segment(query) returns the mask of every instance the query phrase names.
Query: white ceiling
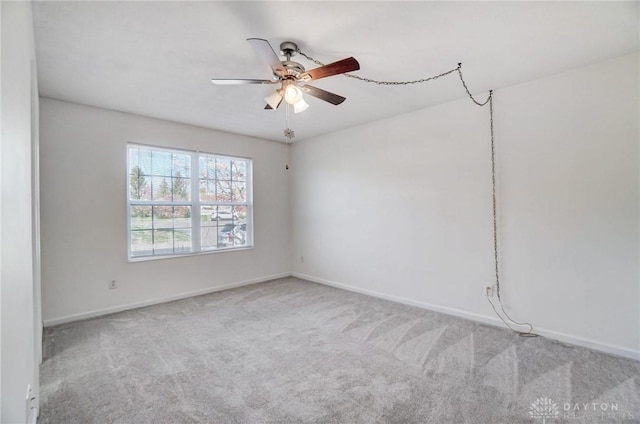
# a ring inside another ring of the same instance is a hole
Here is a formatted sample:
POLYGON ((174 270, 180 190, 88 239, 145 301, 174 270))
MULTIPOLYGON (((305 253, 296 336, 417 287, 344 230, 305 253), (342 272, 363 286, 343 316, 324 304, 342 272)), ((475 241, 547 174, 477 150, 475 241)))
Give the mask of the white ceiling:
MULTIPOLYGON (((273 140, 284 141, 285 110, 265 111, 263 98, 275 89, 273 85, 213 86, 210 78, 271 78, 271 71, 262 63, 245 39, 251 37, 267 38, 277 51, 281 41, 294 40, 302 51, 326 63, 354 55, 362 69, 354 74, 382 80, 410 80, 428 77, 456 67, 459 61, 471 91, 478 94, 622 55, 639 50, 639 2, 191 2, 52 2, 34 2, 39 88, 43 96, 273 140)), ((318 80, 314 86, 348 97, 342 105, 334 106, 308 96, 309 110, 291 117, 290 125, 299 140, 466 96, 455 73, 439 80, 412 86, 379 86, 339 76, 318 80)), ((294 57, 308 69, 317 67, 300 56, 294 57)))

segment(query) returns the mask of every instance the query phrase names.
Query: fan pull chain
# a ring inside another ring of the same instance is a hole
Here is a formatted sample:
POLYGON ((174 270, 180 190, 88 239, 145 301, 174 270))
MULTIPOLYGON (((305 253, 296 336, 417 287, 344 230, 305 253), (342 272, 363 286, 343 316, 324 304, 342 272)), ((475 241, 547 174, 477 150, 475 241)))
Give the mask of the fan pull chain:
POLYGON ((289 167, 290 157, 290 147, 292 140, 295 136, 295 132, 289 127, 290 111, 290 105, 285 102, 285 116, 286 114, 285 123, 285 128, 283 132, 284 134, 284 143, 286 144, 285 151, 285 170, 289 170, 290 166, 289 167))
MULTIPOLYGON (((493 90, 489 91, 487 99, 483 102, 477 100, 471 93, 463 77, 462 70, 462 63, 458 63, 458 67, 431 77, 416 80, 398 81, 389 81, 377 80, 350 74, 342 74, 346 77, 356 79, 364 82, 391 86, 408 85, 422 83, 438 79, 457 71, 460 80, 468 96, 473 103, 481 107, 485 106, 489 103, 490 119, 491 154, 492 194, 493 236, 495 279, 495 283, 498 302, 500 309, 507 320, 499 313, 487 292, 487 298, 495 313, 509 329, 524 337, 534 337, 539 336, 533 332, 533 326, 528 323, 521 323, 514 320, 508 315, 504 308, 501 298, 498 255, 497 217, 496 196, 496 173, 494 125, 493 94, 493 90), (522 326, 526 326, 530 329, 525 332, 517 331, 510 323, 522 326)), ((314 63, 321 66, 326 66, 320 61, 315 59, 298 48, 297 53, 314 63)))
POLYGON ((292 139, 295 138, 295 132, 289 127, 290 111, 290 106, 289 104, 285 102, 285 109, 286 115, 285 124, 286 128, 284 130, 284 135, 287 140, 285 140, 286 143, 291 142, 292 139))
MULTIPOLYGON (((434 76, 427 78, 415 80, 407 81, 381 81, 363 77, 356 75, 346 73, 341 75, 346 77, 356 79, 364 82, 377 84, 378 85, 406 85, 422 83, 437 79, 443 77, 452 73, 459 69, 461 65, 460 63, 458 67, 434 76)), ((316 64, 322 66, 326 65, 322 62, 317 60, 305 53, 299 49, 297 49, 297 53, 304 57, 308 60, 316 64)))

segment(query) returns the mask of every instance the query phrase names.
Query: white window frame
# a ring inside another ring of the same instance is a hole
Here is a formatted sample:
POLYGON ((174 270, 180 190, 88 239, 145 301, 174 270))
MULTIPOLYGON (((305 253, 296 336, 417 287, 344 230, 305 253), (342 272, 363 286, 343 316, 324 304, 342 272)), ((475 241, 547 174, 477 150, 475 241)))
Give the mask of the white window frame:
POLYGON ((252 158, 176 148, 172 148, 129 142, 126 146, 126 184, 127 240, 127 257, 129 262, 134 262, 181 257, 198 255, 252 249, 254 248, 253 228, 253 164, 252 158), (191 155, 191 201, 169 201, 135 200, 130 199, 130 158, 129 147, 137 147, 159 151, 174 153, 187 154, 191 155), (191 236, 192 250, 188 252, 176 252, 169 254, 156 254, 132 256, 131 245, 131 206, 191 206, 191 236), (200 166, 199 159, 201 155, 232 160, 243 160, 247 162, 245 179, 246 183, 246 201, 241 203, 237 202, 223 202, 201 201, 199 189, 200 185, 200 166), (201 248, 201 206, 246 206, 246 244, 242 246, 207 248, 201 248))

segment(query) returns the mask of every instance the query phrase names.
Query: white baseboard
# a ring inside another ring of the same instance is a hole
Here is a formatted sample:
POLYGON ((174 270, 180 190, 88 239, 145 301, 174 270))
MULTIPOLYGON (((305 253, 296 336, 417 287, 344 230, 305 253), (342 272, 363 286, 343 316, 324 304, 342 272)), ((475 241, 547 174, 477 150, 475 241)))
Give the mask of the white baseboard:
MULTIPOLYGON (((43 322, 45 327, 106 315, 114 313, 201 295, 291 276, 318 283, 395 302, 443 313, 499 327, 506 328, 503 322, 495 317, 475 313, 444 306, 436 305, 366 289, 360 288, 314 276, 295 272, 290 273, 286 272, 227 284, 223 285, 140 302, 136 302, 115 307, 105 308, 57 318, 48 319, 43 322)), ((557 331, 536 327, 535 332, 539 335, 566 343, 585 347, 615 355, 640 361, 640 351, 627 348, 557 331)))
MULTIPOLYGON (((298 278, 334 287, 371 296, 391 301, 447 314, 503 328, 507 328, 503 322, 498 318, 474 313, 457 309, 414 300, 387 294, 371 290, 360 288, 314 276, 293 272, 291 275, 298 278)), ((635 360, 640 360, 640 351, 631 349, 624 347, 597 341, 577 336, 543 328, 535 327, 535 332, 541 336, 551 339, 570 344, 589 348, 611 354, 635 360)))
POLYGON ((249 285, 291 276, 291 273, 287 272, 236 282, 230 283, 219 286, 168 296, 145 301, 137 302, 119 306, 99 309, 61 317, 44 320, 44 326, 47 327, 75 321, 102 316, 114 313, 138 308, 187 298, 210 293, 249 285))

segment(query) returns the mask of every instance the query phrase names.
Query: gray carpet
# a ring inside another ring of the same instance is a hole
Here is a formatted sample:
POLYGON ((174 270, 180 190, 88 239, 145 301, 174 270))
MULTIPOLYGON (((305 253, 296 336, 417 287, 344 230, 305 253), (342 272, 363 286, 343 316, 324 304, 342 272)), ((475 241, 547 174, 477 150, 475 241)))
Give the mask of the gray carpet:
POLYGON ((45 359, 41 369, 41 423, 463 423, 640 423, 640 363, 545 339, 519 337, 509 331, 292 278, 287 278, 45 329, 45 359))

